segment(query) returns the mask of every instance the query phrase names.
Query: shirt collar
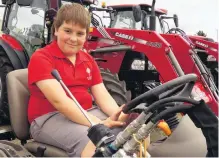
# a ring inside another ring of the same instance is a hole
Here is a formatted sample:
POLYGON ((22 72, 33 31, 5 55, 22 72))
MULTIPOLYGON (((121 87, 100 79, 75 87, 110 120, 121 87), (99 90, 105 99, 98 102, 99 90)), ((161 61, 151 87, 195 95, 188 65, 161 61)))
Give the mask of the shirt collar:
MULTIPOLYGON (((53 56, 57 58, 65 59, 66 57, 62 52, 58 45, 56 40, 53 40, 49 47, 50 47, 50 48, 52 52, 51 51, 52 56, 53 56)), ((77 58, 76 61, 80 63, 84 61, 88 61, 90 60, 86 57, 87 56, 83 54, 84 52, 80 50, 77 54, 76 57, 77 58)))

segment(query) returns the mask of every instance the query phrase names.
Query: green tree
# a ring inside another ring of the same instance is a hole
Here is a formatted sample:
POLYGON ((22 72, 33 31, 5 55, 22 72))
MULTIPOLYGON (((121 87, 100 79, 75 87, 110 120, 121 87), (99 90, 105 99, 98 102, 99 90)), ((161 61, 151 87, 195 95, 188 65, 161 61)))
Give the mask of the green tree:
POLYGON ((201 30, 197 32, 196 35, 201 36, 202 36, 206 37, 207 35, 208 34, 204 33, 205 32, 201 30))

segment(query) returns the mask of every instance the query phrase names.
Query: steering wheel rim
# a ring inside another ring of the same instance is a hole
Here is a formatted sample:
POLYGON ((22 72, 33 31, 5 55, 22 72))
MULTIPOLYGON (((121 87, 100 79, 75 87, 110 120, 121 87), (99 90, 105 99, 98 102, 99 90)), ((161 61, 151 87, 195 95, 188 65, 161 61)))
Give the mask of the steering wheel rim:
POLYGON ((165 33, 168 34, 175 34, 173 32, 174 30, 176 34, 176 32, 180 33, 181 36, 188 42, 192 45, 193 45, 193 43, 186 34, 185 31, 181 30, 183 29, 176 28, 172 28, 170 29, 165 33))
POLYGON ((128 113, 130 110, 134 108, 141 103, 142 103, 142 100, 150 100, 150 98, 155 97, 155 98, 164 93, 167 91, 174 89, 176 87, 181 86, 179 85, 184 85, 184 88, 175 96, 181 96, 186 97, 190 95, 193 88, 195 82, 198 78, 196 74, 187 74, 167 82, 157 87, 146 92, 135 98, 129 102, 123 107, 123 111, 124 113, 128 113))

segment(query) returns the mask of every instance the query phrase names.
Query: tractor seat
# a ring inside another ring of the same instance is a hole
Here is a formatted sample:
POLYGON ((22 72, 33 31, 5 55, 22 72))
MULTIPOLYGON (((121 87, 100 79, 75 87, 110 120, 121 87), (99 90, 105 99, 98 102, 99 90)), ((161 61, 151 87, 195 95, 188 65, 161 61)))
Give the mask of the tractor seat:
MULTIPOLYGON (((8 74, 6 79, 7 83, 8 100, 9 106, 10 117, 12 129, 16 137, 20 140, 24 142, 30 139, 30 135, 29 130, 30 125, 28 121, 27 112, 29 98, 28 81, 28 70, 26 69, 19 69, 21 70, 16 70, 9 73, 8 74)), ((45 154, 40 156, 49 157, 68 157, 67 153, 63 150, 50 145, 45 144, 30 140, 29 142, 24 145, 27 150, 31 153, 36 156, 39 155, 40 148, 45 147, 46 147, 46 149, 44 153, 45 154)))

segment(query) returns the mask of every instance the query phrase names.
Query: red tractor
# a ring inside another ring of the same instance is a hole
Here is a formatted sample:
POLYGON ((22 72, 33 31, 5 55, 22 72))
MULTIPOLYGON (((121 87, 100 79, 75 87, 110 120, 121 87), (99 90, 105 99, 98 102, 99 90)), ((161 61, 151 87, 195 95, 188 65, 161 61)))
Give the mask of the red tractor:
MULTIPOLYGON (((142 85, 147 81, 146 76, 139 78, 135 77, 142 73, 149 72, 147 68, 149 63, 152 63, 160 74, 159 78, 162 82, 166 82, 166 76, 170 75, 169 73, 161 74, 164 71, 170 72, 166 66, 164 70, 163 63, 159 61, 166 62, 158 57, 162 56, 167 57, 166 50, 162 50, 163 54, 158 52, 159 44, 158 40, 153 39, 153 32, 149 31, 133 31, 138 27, 142 30, 155 30, 156 26, 155 21, 159 19, 162 14, 166 14, 164 10, 159 10, 153 11, 155 8, 145 4, 139 5, 128 5, 110 6, 111 10, 107 10, 110 14, 111 20, 110 26, 115 28, 108 28, 104 29, 102 26, 96 27, 98 31, 92 31, 90 39, 89 48, 103 47, 106 40, 100 40, 98 37, 110 38, 118 40, 133 46, 134 47, 133 51, 129 51, 123 54, 121 53, 113 55, 117 58, 111 58, 113 57, 102 53, 94 55, 104 60, 108 60, 108 62, 101 62, 99 63, 101 67, 108 68, 112 71, 118 73, 120 78, 126 81, 128 89, 131 89, 132 93, 140 92, 140 95, 144 90, 142 85), (147 48, 142 48, 149 43, 149 45, 155 49, 156 55, 150 53, 147 48), (136 62, 138 66, 137 71, 132 67, 136 62), (147 17, 148 15, 151 10, 155 14, 147 17), (150 17, 151 23, 148 24, 148 18, 150 17), (112 62, 116 63, 113 65, 109 64, 112 62), (99 47, 96 42, 96 41, 99 41, 99 47), (134 84, 136 89, 132 89, 134 84), (121 28, 116 29, 117 26, 121 28), (147 35, 149 32, 150 36, 147 35), (142 11, 142 16, 140 15, 142 11)), ((199 77, 199 82, 196 87, 196 92, 200 92, 202 97, 209 103, 215 113, 218 114, 218 89, 214 82, 211 74, 202 62, 199 57, 195 46, 182 30, 178 29, 171 29, 168 34, 160 34, 169 45, 174 55, 169 54, 168 57, 176 57, 177 60, 173 59, 170 59, 179 76, 180 75, 191 73, 196 73, 199 77), (172 34, 172 31, 176 31, 181 34, 172 34), (180 63, 178 65, 177 59, 180 63)), ((109 43, 114 44, 118 42, 107 41, 109 43)), ((99 24, 97 21, 95 25, 99 24)), ((164 64, 167 65, 168 61, 164 64)))
MULTIPOLYGON (((186 36, 185 32, 179 29, 178 26, 178 17, 176 14, 171 17, 167 16, 167 10, 163 9, 159 9, 153 10, 154 5, 144 4, 123 4, 119 5, 112 5, 107 7, 113 8, 114 12, 110 12, 110 22, 109 27, 112 28, 126 28, 130 29, 147 30, 151 30, 150 25, 149 18, 151 15, 153 11, 155 16, 154 21, 156 21, 156 31, 157 31, 162 34, 171 33, 176 33, 183 34, 183 36, 186 36), (133 7, 139 6, 142 11, 142 17, 141 21, 136 22, 134 17, 133 14, 133 7), (171 29, 170 30, 169 25, 166 20, 167 19, 173 19, 176 27, 171 29)), ((194 36, 188 35, 187 38, 190 41, 194 48, 197 54, 206 67, 209 69, 216 85, 218 88, 218 43, 213 41, 212 39, 200 36, 194 36)))
MULTIPOLYGON (((123 4, 119 5, 111 5, 107 7, 113 8, 114 12, 115 13, 109 16, 111 17, 109 27, 112 28, 122 28, 139 29, 137 30, 144 29, 150 29, 149 26, 149 16, 152 14, 153 10, 153 6, 149 4, 123 4), (143 20, 136 23, 132 14, 133 10, 131 9, 136 6, 140 6, 143 15, 142 19, 143 20), (128 22, 124 22, 125 19, 128 22)), ((188 34, 189 39, 195 44, 197 48, 205 50, 205 53, 212 55, 218 62, 218 43, 213 41, 213 39, 201 36, 189 35, 188 34)), ((169 25, 166 19, 173 19, 175 25, 178 29, 179 25, 178 21, 178 17, 175 13, 171 18, 171 16, 167 16, 168 11, 165 9, 161 8, 157 8, 156 10, 155 8, 156 22, 157 22, 156 26, 156 30, 160 33, 167 33, 169 30, 174 31, 176 31, 169 28, 169 25)))

